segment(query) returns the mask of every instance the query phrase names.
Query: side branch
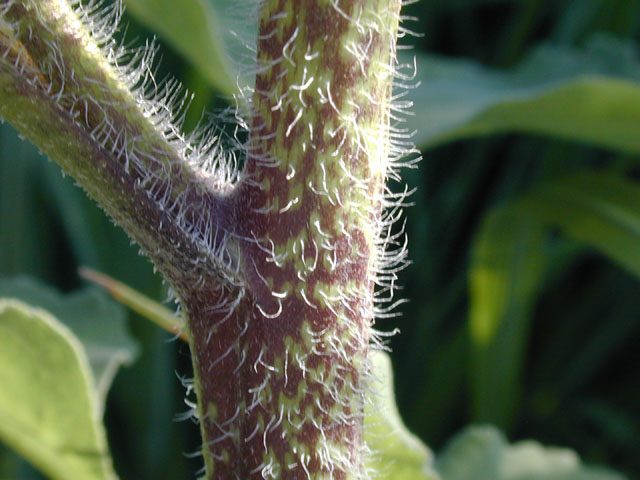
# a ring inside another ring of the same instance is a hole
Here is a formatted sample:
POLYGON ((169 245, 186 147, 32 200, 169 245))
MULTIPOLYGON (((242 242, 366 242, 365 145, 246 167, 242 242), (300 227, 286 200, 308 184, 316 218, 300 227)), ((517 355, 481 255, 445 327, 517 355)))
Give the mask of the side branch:
POLYGON ((111 34, 120 12, 120 6, 116 5, 107 17, 96 18, 79 7, 75 11, 65 2, 49 0, 0 0, 0 117, 8 121, 76 180, 141 247, 178 291, 205 277, 222 276, 226 282, 234 282, 233 259, 227 244, 235 210, 230 199, 230 169, 226 169, 215 138, 211 137, 196 148, 178 132, 168 102, 174 102, 180 88, 170 82, 161 87, 162 101, 147 99, 143 93, 151 87, 157 97, 159 88, 148 73, 151 49, 129 56, 129 67, 121 67, 120 62, 128 53, 112 45, 111 34), (213 157, 219 159, 213 168, 202 168, 213 157))

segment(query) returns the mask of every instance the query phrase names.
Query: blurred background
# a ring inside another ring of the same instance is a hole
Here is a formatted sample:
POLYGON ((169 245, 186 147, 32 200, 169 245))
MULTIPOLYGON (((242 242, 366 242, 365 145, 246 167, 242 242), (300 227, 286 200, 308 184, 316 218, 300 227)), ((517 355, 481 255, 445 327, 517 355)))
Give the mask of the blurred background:
MULTIPOLYGON (((573 128, 564 129, 545 119, 545 112, 570 115, 591 100, 589 96, 543 106, 535 102, 558 84, 585 73, 640 82, 640 2, 629 0, 422 0, 405 8, 405 15, 418 17, 404 26, 424 36, 404 39, 417 47, 421 85, 412 92, 418 105, 409 125, 423 132, 415 137, 424 157, 418 168, 401 172, 409 187, 417 190, 406 213, 411 265, 400 274, 401 296, 410 301, 398 308, 400 317, 378 321, 381 331, 401 330, 390 341, 399 409, 408 427, 438 452, 458 430, 471 423, 491 423, 501 428, 511 440, 530 438, 575 449, 586 462, 609 466, 640 479, 640 283, 640 193, 635 196, 640 170, 640 114, 628 114, 632 128, 620 134, 608 132, 613 111, 600 112, 602 125, 592 130, 575 118, 573 128), (508 108, 512 101, 530 102, 532 110, 514 112, 508 108), (483 115, 490 119, 475 129, 473 121, 483 115)), ((0 275, 29 275, 66 292, 85 286, 76 273, 79 266, 91 266, 161 301, 167 291, 149 263, 74 183, 5 124, 0 127, 0 275)), ((188 347, 131 312, 129 330, 142 346, 136 363, 120 371, 109 395, 105 417, 116 468, 122 479, 194 478, 202 460, 190 456, 199 449, 198 426, 175 418, 187 409, 180 378, 192 375, 188 347)), ((196 95, 185 124, 192 129, 204 108, 211 112, 227 105, 196 64, 185 60, 176 44, 160 33, 159 78, 172 74, 196 95)), ((13 473, 5 478, 40 478, 26 463, 0 446, 0 459, 13 473)), ((155 34, 143 16, 125 16, 128 40, 141 43, 155 34)))

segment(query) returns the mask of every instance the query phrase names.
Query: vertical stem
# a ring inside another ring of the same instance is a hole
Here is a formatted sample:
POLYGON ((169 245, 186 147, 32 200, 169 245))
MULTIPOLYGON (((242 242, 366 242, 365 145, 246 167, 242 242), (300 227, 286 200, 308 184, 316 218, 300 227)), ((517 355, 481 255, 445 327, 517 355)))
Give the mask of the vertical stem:
POLYGON ((375 275, 386 267, 379 240, 389 149, 389 114, 400 0, 267 0, 261 9, 258 44, 258 73, 253 101, 254 109, 244 179, 235 193, 238 237, 244 239, 238 256, 245 283, 229 294, 207 285, 183 297, 189 317, 208 479, 251 478, 321 479, 366 478, 362 414, 366 387, 367 359, 373 316, 375 275), (216 297, 227 301, 216 308, 216 297))

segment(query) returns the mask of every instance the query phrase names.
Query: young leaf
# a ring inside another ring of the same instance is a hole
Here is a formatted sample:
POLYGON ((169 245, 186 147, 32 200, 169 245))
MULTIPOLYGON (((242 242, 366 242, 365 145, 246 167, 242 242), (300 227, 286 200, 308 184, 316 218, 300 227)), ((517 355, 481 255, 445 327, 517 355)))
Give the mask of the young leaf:
POLYGON ((396 405, 393 384, 393 375, 391 361, 387 353, 377 351, 372 353, 370 357, 374 376, 378 380, 374 386, 374 392, 371 396, 371 401, 365 413, 365 419, 367 443, 373 452, 369 460, 369 466, 371 470, 377 472, 376 478, 383 480, 439 480, 433 469, 432 453, 421 441, 406 428, 401 419, 396 405))
POLYGON ((590 143, 631 153, 640 152, 640 60, 634 46, 603 35, 595 37, 581 50, 566 47, 543 45, 514 70, 503 72, 484 67, 473 61, 444 59, 433 56, 419 56, 417 78, 421 83, 413 93, 415 116, 408 119, 408 129, 417 131, 416 144, 425 147, 467 137, 506 132, 521 132, 550 135, 590 143))
POLYGON ((73 332, 74 337, 79 340, 88 359, 96 389, 96 406, 101 417, 106 396, 116 372, 121 366, 132 363, 137 354, 138 347, 126 331, 126 319, 123 309, 97 290, 87 290, 63 296, 54 290, 25 277, 0 278, 0 298, 18 299, 32 306, 46 310, 73 332))
POLYGON ((583 465, 577 455, 572 450, 545 447, 534 441, 523 441, 510 445, 499 431, 491 427, 471 427, 459 434, 449 445, 436 462, 436 467, 443 480, 625 480, 622 475, 606 470, 583 465))
POLYGON ((79 341, 68 328, 47 312, 29 306, 16 300, 0 299, 0 429, 0 438, 31 461, 54 480, 106 480, 115 478, 103 428, 100 422, 100 408, 88 359, 79 341))

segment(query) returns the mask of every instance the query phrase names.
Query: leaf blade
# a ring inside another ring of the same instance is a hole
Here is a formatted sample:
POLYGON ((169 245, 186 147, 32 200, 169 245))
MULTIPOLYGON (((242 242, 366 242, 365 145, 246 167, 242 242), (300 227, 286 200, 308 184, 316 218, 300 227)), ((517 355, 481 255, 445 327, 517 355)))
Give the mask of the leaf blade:
POLYGON ((89 363, 80 343, 70 330, 44 310, 36 309, 16 300, 0 299, 0 342, 2 346, 0 350, 0 383, 4 386, 0 391, 0 437, 54 479, 102 480, 115 478, 100 417, 98 401, 94 393, 89 363))
POLYGON ((469 314, 469 327, 472 346, 472 407, 474 420, 481 422, 489 421, 503 428, 507 427, 515 417, 521 388, 521 378, 524 349, 528 336, 530 320, 530 311, 542 277, 545 257, 542 246, 543 228, 538 221, 527 216, 525 211, 517 205, 494 210, 486 219, 475 240, 469 272, 470 307, 469 314))
POLYGON ((73 335, 78 338, 88 359, 97 392, 99 412, 103 411, 107 392, 117 371, 121 366, 132 364, 138 353, 138 345, 130 338, 125 325, 126 319, 123 309, 96 290, 86 290, 64 295, 28 277, 18 276, 6 278, 0 277, 0 297, 17 299, 31 306, 46 310, 72 331, 73 335))
POLYGON ((184 0, 177 2, 170 0, 126 0, 128 11, 150 28, 157 32, 173 46, 202 73, 212 86, 225 95, 232 96, 236 91, 237 70, 230 57, 224 31, 220 25, 227 25, 221 15, 225 13, 223 9, 216 10, 211 2, 204 0, 184 0))
POLYGON ((469 275, 470 304, 469 323, 472 352, 472 376, 473 416, 476 421, 491 422, 503 428, 508 428, 516 410, 521 387, 520 374, 523 362, 523 350, 527 341, 532 307, 547 260, 542 244, 544 229, 554 228, 571 238, 600 252, 640 278, 640 255, 636 247, 640 242, 640 187, 633 181, 603 172, 582 172, 571 176, 545 182, 512 203, 494 210, 487 218, 475 239, 469 275), (529 236, 519 240, 518 236, 526 232, 526 225, 532 226, 529 236))
POLYGON ((365 434, 368 447, 372 449, 375 454, 369 457, 368 467, 376 473, 376 478, 383 480, 440 480, 432 468, 433 456, 430 450, 420 440, 408 430, 402 421, 396 405, 393 384, 393 377, 391 361, 387 353, 380 351, 372 351, 370 355, 371 366, 374 377, 378 380, 373 382, 375 392, 371 397, 371 401, 365 412, 365 434))
POLYGON ((418 57, 420 84, 412 95, 416 115, 407 119, 407 130, 418 132, 415 140, 419 147, 428 147, 463 138, 507 132, 549 135, 633 153, 640 152, 640 60, 632 45, 604 35, 597 35, 582 49, 545 45, 539 47, 515 69, 507 71, 492 70, 473 61, 445 59, 428 55, 418 57))
POLYGON ((640 277, 640 256, 635 247, 640 239, 640 187, 634 182, 615 175, 586 172, 571 177, 546 183, 523 200, 530 208, 535 208, 534 214, 549 225, 555 226, 567 235, 596 249, 610 258, 635 275, 640 277))

